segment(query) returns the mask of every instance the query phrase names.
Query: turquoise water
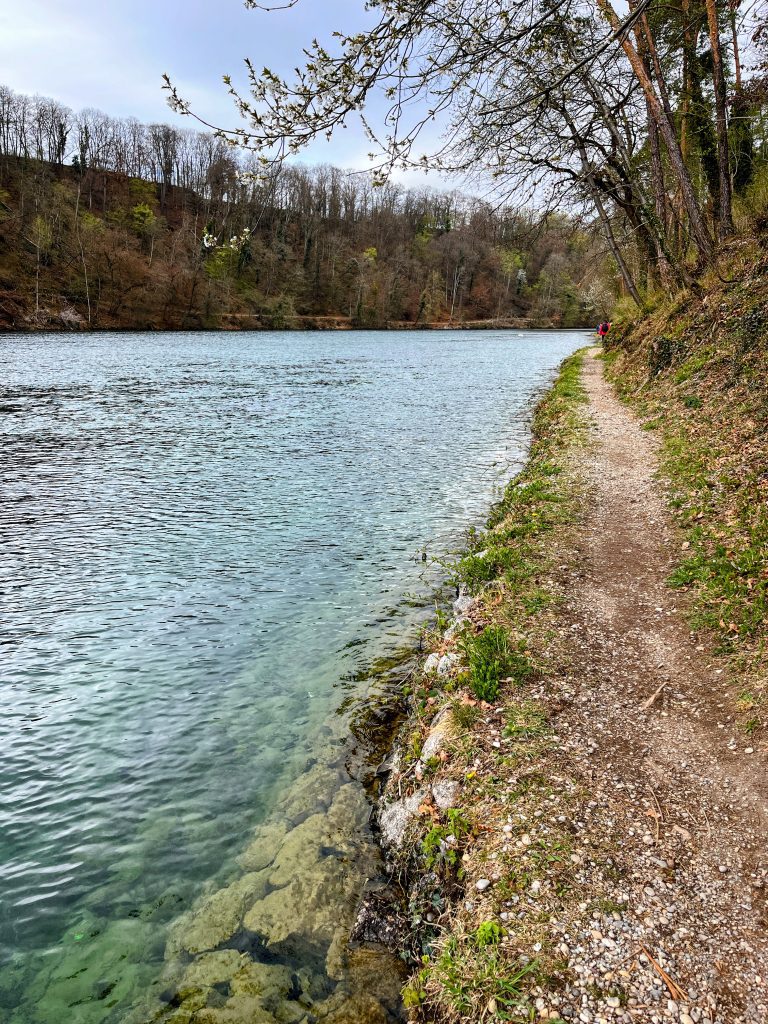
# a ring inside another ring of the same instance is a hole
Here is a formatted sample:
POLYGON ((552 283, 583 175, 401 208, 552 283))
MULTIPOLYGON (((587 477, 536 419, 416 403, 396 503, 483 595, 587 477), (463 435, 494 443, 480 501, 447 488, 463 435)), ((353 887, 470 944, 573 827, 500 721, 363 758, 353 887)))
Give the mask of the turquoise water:
POLYGON ((327 725, 364 665, 415 635, 420 603, 432 593, 442 571, 433 561, 457 543, 465 526, 481 521, 499 484, 518 467, 526 447, 532 401, 550 381, 560 360, 585 341, 583 332, 465 332, 204 334, 4 337, 0 342, 4 369, 0 398, 3 445, 3 501, 0 509, 3 695, 0 719, 0 1011, 15 1022, 119 1020, 161 970, 168 927, 206 891, 237 876, 237 857, 259 824, 337 733, 327 725), (120 936, 122 963, 134 979, 109 1000, 97 989, 64 1007, 49 984, 52 964, 81 954, 98 976, 104 929, 120 936))

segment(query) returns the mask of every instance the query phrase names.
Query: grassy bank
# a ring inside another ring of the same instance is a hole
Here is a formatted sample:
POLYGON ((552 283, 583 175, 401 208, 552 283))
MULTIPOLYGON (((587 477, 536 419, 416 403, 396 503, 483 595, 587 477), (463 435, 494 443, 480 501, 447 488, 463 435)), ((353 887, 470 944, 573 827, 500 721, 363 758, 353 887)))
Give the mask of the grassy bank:
POLYGON ((730 659, 730 668, 742 678, 736 702, 743 730, 752 734, 764 725, 767 704, 765 658, 768 636, 768 376, 768 255, 759 243, 739 241, 726 250, 720 268, 703 279, 698 294, 685 293, 647 318, 620 326, 606 355, 609 373, 623 397, 644 417, 646 429, 660 433, 663 475, 668 482, 670 503, 684 532, 679 563, 670 575, 670 584, 693 595, 691 625, 730 659))
POLYGON ((413 712, 403 738, 401 760, 389 788, 390 798, 415 799, 419 809, 395 858, 401 878, 408 879, 413 975, 404 993, 413 1021, 532 1020, 537 996, 561 967, 558 951, 531 917, 511 934, 499 922, 521 893, 545 878, 558 880, 563 900, 568 900, 572 845, 564 829, 555 828, 531 845, 524 862, 495 848, 504 823, 513 812, 521 822, 533 819, 542 803, 555 804, 544 770, 552 749, 547 706, 539 699, 544 674, 552 670, 549 640, 563 591, 560 581, 571 529, 578 521, 585 487, 575 457, 588 441, 585 395, 580 379, 582 353, 564 362, 557 381, 536 409, 529 461, 491 512, 485 531, 472 535, 467 550, 450 568, 461 594, 458 623, 441 622, 426 640, 432 655, 412 686, 413 712), (493 916, 467 898, 468 892, 484 888, 479 874, 495 872, 493 916), (449 792, 448 807, 435 795, 449 792))

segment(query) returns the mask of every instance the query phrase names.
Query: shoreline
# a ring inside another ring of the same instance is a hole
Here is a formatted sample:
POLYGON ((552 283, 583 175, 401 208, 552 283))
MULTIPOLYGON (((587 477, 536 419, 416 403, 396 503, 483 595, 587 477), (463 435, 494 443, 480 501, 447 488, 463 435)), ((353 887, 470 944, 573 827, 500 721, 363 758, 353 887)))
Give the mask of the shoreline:
MULTIPOLYGON (((568 460, 571 448, 583 445, 585 425, 578 410, 582 398, 574 379, 582 371, 584 348, 562 362, 556 379, 536 404, 531 431, 532 439, 527 460, 506 486, 503 497, 489 509, 487 532, 474 534, 472 542, 457 559, 452 570, 458 593, 447 618, 441 615, 418 662, 410 708, 398 728, 386 765, 388 778, 373 806, 374 827, 391 878, 388 887, 362 897, 351 939, 381 946, 408 959, 413 970, 404 992, 405 1019, 419 1019, 426 998, 424 953, 444 931, 444 917, 468 896, 463 867, 471 826, 462 804, 467 799, 466 783, 477 775, 472 770, 463 778, 451 769, 454 744, 473 723, 476 709, 490 711, 492 704, 469 696, 461 687, 468 683, 463 663, 473 655, 462 640, 493 620, 487 602, 497 597, 484 592, 493 577, 494 548, 487 542, 510 506, 518 505, 522 518, 539 503, 518 502, 518 492, 536 488, 540 478, 538 467, 558 449, 568 460), (548 432, 556 421, 558 425, 552 437, 548 432)), ((506 670, 525 678, 528 674, 526 643, 521 644, 519 656, 511 659, 506 670)), ((571 502, 578 504, 580 488, 578 482, 566 470, 571 502)), ((508 688, 512 676, 497 680, 499 687, 508 688)), ((541 532, 546 535, 557 524, 548 522, 541 532)), ((567 530, 567 517, 556 526, 567 530)))
POLYGON ((214 326, 194 324, 188 326, 162 327, 147 325, 112 325, 95 327, 63 325, 56 322, 34 327, 27 326, 0 327, 0 338, 48 334, 85 336, 125 333, 168 334, 265 333, 356 332, 377 333, 429 331, 427 332, 515 330, 528 333, 561 331, 565 332, 582 331, 593 332, 593 325, 566 327, 558 325, 534 325, 524 318, 449 323, 444 322, 413 323, 400 321, 376 326, 354 325, 344 317, 294 317, 300 324, 273 326, 262 324, 258 318, 242 315, 242 319, 252 321, 247 324, 226 321, 214 326))
POLYGON ((768 970, 764 893, 768 885, 766 788, 762 754, 748 735, 744 759, 728 739, 726 700, 738 711, 738 663, 730 664, 708 636, 691 632, 692 602, 669 590, 668 573, 687 546, 670 514, 669 493, 659 488, 657 440, 621 405, 601 371, 606 354, 590 348, 565 361, 557 382, 537 406, 530 457, 454 569, 461 590, 451 621, 439 621, 414 682, 411 713, 399 732, 390 777, 375 814, 392 884, 383 905, 380 895, 361 911, 363 933, 406 954, 412 971, 402 996, 412 1024, 478 1024, 496 1019, 571 1024, 745 1024, 768 1015, 764 983, 768 970))
MULTIPOLYGON (((118 978, 109 998, 121 1004, 133 999, 132 990, 138 979, 142 1009, 151 1006, 146 1019, 192 1022, 201 1009, 231 1011, 251 987, 260 987, 280 1024, 287 1010, 298 1013, 299 998, 345 1022, 344 1012, 356 1024, 377 1014, 365 992, 371 987, 370 964, 381 964, 381 956, 366 949, 351 952, 356 982, 347 987, 342 963, 357 896, 372 879, 379 885, 379 868, 371 872, 372 856, 368 854, 368 805, 359 799, 364 780, 358 776, 360 760, 372 775, 385 755, 362 756, 359 734, 378 727, 390 735, 406 668, 391 677, 398 682, 386 711, 377 712, 375 723, 370 723, 371 700, 363 702, 363 728, 349 730, 350 714, 329 723, 334 742, 306 746, 306 774, 300 789, 293 790, 273 819, 246 841, 248 848, 230 847, 233 856, 242 851, 242 873, 221 873, 203 887, 193 908, 191 900, 167 902, 157 910, 159 926, 150 916, 137 918, 136 930, 152 934, 152 947, 158 946, 150 964, 135 954, 121 916, 112 921, 95 908, 62 933, 62 955, 46 962, 30 960, 17 977, 26 1005, 71 1005, 77 999, 88 1006, 88 1019, 96 1021, 105 1004, 97 997, 118 978), (174 930, 164 965, 165 923, 174 930), (83 935, 94 938, 93 956, 85 953, 83 935), (155 962, 167 971, 158 987, 155 962), (298 984, 291 977, 304 963, 298 984), (350 787, 350 772, 362 784, 350 787), (176 915, 191 908, 183 922, 176 915), (331 953, 326 977, 326 947, 331 953), (132 959, 120 962, 127 948, 132 959), (343 996, 350 1006, 338 1005, 343 996)), ((467 524, 464 500, 459 505, 447 547, 460 543, 461 530, 467 524)), ((396 1021, 403 977, 384 995, 396 1021)), ((477 519, 485 514, 495 493, 483 485, 477 509, 477 519)), ((545 344, 559 355, 577 343, 569 334, 565 342, 560 338, 545 344)), ((556 359, 546 359, 548 379, 556 359)), ((386 645, 404 635, 400 628, 386 645)))
POLYGON ((279 951, 299 919, 307 924, 298 931, 318 942, 318 948, 292 949, 288 958, 305 957, 309 968, 300 973, 301 1001, 309 1015, 301 1021, 323 1020, 333 1024, 401 1024, 407 1019, 407 1003, 401 999, 408 972, 401 951, 413 947, 414 935, 404 909, 402 878, 397 881, 387 860, 393 846, 382 840, 388 785, 414 719, 408 709, 410 683, 417 677, 423 653, 421 644, 402 648, 381 664, 371 666, 369 689, 353 699, 340 721, 339 750, 330 761, 320 756, 315 767, 292 787, 252 837, 249 847, 238 857, 245 875, 204 898, 199 905, 174 923, 167 947, 168 970, 163 981, 165 1010, 150 995, 143 1011, 129 1023, 198 1024, 197 1010, 210 1004, 211 991, 227 982, 233 996, 240 996, 240 978, 259 987, 262 1008, 281 1022, 285 1013, 298 1011, 279 951), (332 979, 333 993, 323 991, 322 972, 332 979), (286 887, 270 892, 275 879, 286 887), (318 951, 329 941, 327 957, 318 951), (301 805, 308 810, 295 818, 301 805))

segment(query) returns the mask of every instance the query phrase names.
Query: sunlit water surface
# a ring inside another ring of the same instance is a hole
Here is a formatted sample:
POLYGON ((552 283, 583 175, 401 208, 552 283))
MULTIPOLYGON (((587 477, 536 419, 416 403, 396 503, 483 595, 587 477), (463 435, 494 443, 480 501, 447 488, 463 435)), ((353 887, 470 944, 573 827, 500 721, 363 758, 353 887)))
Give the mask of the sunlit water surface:
POLYGON ((526 448, 533 400, 553 377, 559 361, 585 341, 583 332, 464 332, 207 334, 7 337, 0 340, 3 501, 0 507, 0 576, 2 583, 2 704, 0 714, 0 1016, 17 1024, 119 1020, 160 969, 168 926, 204 891, 237 875, 236 856, 274 804, 311 761, 323 729, 363 666, 415 636, 421 600, 432 593, 442 571, 432 561, 457 545, 466 526, 481 522, 500 484, 518 468, 526 448), (98 931, 122 934, 143 917, 152 923, 120 958, 134 979, 109 1000, 99 990, 67 1006, 47 985, 53 963, 99 963, 98 931))

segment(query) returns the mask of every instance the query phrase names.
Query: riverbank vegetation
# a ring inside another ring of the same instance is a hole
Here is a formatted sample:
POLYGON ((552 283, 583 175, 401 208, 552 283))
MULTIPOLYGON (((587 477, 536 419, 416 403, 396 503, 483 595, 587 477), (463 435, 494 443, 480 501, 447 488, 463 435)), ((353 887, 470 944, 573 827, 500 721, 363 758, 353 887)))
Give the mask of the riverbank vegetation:
POLYGON ((274 166, 265 174, 254 154, 242 154, 214 135, 112 118, 91 109, 76 114, 54 100, 21 95, 0 86, 0 328, 315 328, 499 324, 576 327, 606 315, 613 297, 602 280, 604 258, 590 228, 563 214, 542 215, 453 192, 374 185, 371 174, 350 174, 333 167, 274 166))
POLYGON ((552 743, 547 705, 541 699, 542 672, 552 672, 550 644, 556 611, 564 597, 562 574, 572 528, 578 520, 586 484, 574 458, 589 443, 586 398, 581 379, 582 354, 567 359, 556 383, 536 409, 530 459, 494 508, 484 532, 471 534, 468 547, 452 568, 463 594, 458 603, 459 617, 446 632, 443 623, 426 639, 432 654, 412 691, 412 709, 396 791, 416 788, 421 804, 397 856, 400 874, 414 879, 409 903, 416 968, 403 996, 414 1021, 529 1020, 542 985, 562 969, 561 956, 532 919, 508 931, 509 907, 545 877, 556 878, 563 906, 577 897, 567 879, 579 869, 570 859, 573 845, 565 829, 556 827, 546 839, 526 847, 526 864, 496 849, 493 842, 512 811, 524 823, 552 796, 551 784, 542 772, 552 743), (483 920, 467 886, 469 874, 480 879, 471 888, 483 892, 493 884, 496 915, 483 920), (441 811, 439 792, 449 793, 456 805, 441 811))

